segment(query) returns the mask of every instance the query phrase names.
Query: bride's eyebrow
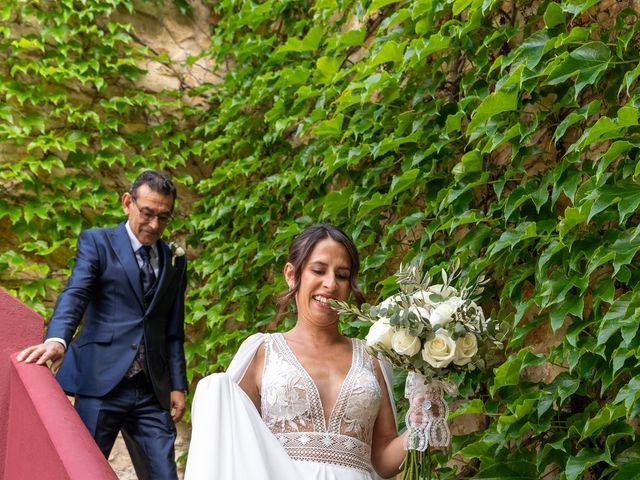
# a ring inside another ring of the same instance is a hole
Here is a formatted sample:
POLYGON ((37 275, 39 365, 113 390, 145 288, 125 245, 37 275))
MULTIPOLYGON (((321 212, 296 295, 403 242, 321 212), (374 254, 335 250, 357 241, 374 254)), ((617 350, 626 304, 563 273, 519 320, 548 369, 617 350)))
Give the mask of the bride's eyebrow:
MULTIPOLYGON (((316 266, 321 267, 328 268, 328 264, 322 261, 318 260, 310 262, 309 262, 308 266, 316 266)), ((351 268, 347 266, 339 266, 335 269, 337 270, 350 272, 351 268)))
POLYGON ((326 267, 325 268, 328 266, 325 262, 319 261, 312 261, 307 265, 312 266, 326 267))

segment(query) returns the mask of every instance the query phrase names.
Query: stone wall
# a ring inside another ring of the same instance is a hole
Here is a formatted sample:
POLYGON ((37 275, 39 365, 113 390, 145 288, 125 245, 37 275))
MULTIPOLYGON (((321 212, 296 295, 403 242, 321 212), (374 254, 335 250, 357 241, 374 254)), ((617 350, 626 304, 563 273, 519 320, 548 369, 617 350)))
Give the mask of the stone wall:
MULTIPOLYGON (((132 25, 135 37, 140 44, 148 47, 153 54, 165 56, 166 61, 160 61, 150 58, 146 64, 139 66, 148 73, 139 80, 138 86, 148 92, 160 92, 164 90, 175 90, 185 92, 206 83, 216 83, 221 80, 211 59, 201 55, 209 49, 211 12, 201 1, 190 1, 193 13, 190 17, 179 14, 171 1, 160 5, 155 2, 137 1, 135 15, 122 11, 115 19, 132 25)), ((204 100, 196 97, 189 100, 196 102, 204 100)))

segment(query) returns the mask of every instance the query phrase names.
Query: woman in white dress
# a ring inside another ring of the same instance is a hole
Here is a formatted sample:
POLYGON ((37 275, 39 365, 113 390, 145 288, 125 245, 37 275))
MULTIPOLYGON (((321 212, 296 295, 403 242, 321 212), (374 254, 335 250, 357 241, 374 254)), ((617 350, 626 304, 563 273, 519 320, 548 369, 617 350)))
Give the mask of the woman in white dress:
POLYGON ((381 363, 366 352, 362 341, 349 339, 339 333, 337 314, 326 302, 330 299, 347 300, 351 292, 360 303, 364 298, 357 284, 359 257, 352 240, 338 228, 325 224, 308 227, 292 243, 283 273, 290 290, 282 297, 281 307, 293 299, 297 317, 296 325, 285 333, 255 334, 243 343, 226 373, 210 375, 198 383, 192 409, 192 434, 186 469, 186 480, 268 479, 279 480, 365 480, 391 477, 398 473, 404 457, 404 436, 397 433, 388 379, 381 363))

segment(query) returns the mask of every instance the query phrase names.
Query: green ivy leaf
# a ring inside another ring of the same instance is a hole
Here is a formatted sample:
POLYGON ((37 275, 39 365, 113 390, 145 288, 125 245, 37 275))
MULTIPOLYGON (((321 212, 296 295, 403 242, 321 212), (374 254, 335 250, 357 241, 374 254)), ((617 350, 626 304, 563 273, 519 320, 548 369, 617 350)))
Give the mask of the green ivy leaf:
POLYGON ((592 418, 588 419, 581 434, 580 440, 595 436, 596 433, 600 433, 607 426, 621 418, 624 418, 626 413, 625 406, 621 404, 616 406, 610 405, 606 405, 592 418))
POLYGON ((576 16, 584 12, 599 2, 599 0, 588 0, 584 1, 576 0, 570 0, 562 2, 562 6, 565 11, 572 14, 576 16))
POLYGON ((344 119, 344 114, 336 114, 333 118, 322 121, 317 124, 313 129, 314 133, 320 137, 330 137, 339 136, 342 132, 342 126, 344 119))
POLYGON ((569 150, 572 151, 576 150, 581 151, 593 143, 614 138, 619 137, 622 131, 622 127, 608 117, 602 117, 598 119, 594 125, 586 129, 576 143, 572 144, 569 150))
POLYGON ((327 40, 327 52, 355 46, 359 46, 364 43, 366 36, 366 28, 359 28, 361 29, 350 30, 336 34, 327 40))
POLYGON ((353 192, 350 186, 341 190, 329 192, 325 197, 323 203, 323 210, 324 216, 331 218, 337 218, 346 209, 350 206, 351 200, 351 196, 353 192))
POLYGON ((629 106, 622 106, 618 111, 618 125, 623 126, 634 126, 638 125, 638 112, 637 108, 629 106))
POLYGON ((628 381, 618 392, 613 402, 614 405, 622 406, 624 409, 622 414, 625 414, 630 411, 633 405, 638 399, 640 395, 640 377, 636 376, 628 381))
POLYGON ((40 39, 32 35, 24 36, 19 39, 19 40, 12 42, 13 47, 14 47, 18 50, 22 50, 37 49, 43 52, 45 51, 44 45, 40 39))
POLYGON ((371 4, 367 10, 367 15, 369 15, 373 12, 379 10, 388 5, 395 3, 396 3, 400 0, 372 0, 371 4))
POLYGON ((401 176, 393 178, 390 189, 389 194, 394 196, 416 185, 416 180, 420 174, 420 170, 416 168, 403 172, 401 176))
POLYGON ((607 151, 600 157, 596 174, 596 179, 600 179, 605 173, 609 166, 622 155, 634 148, 640 147, 640 143, 632 142, 625 140, 618 140, 613 142, 607 151))
POLYGON ((310 52, 318 49, 325 33, 323 26, 317 25, 310 29, 305 36, 301 39, 294 37, 289 37, 286 43, 276 50, 277 53, 296 52, 310 52))
POLYGON ((602 103, 598 100, 592 100, 587 106, 583 107, 576 111, 572 112, 563 119, 558 125, 554 134, 554 141, 557 141, 564 135, 568 128, 580 121, 585 120, 599 111, 602 103))
POLYGON ((627 314, 630 306, 635 299, 635 295, 633 292, 629 292, 618 297, 615 301, 609 308, 603 319, 600 323, 598 330, 597 340, 598 344, 604 346, 612 335, 622 328, 626 324, 630 322, 637 323, 635 318, 627 314))
POLYGON ((591 208, 591 201, 584 203, 578 207, 570 207, 565 209, 564 215, 558 225, 557 229, 561 237, 565 237, 569 232, 577 226, 587 222, 591 208))
POLYGON ((468 7, 474 1, 472 0, 455 0, 453 4, 453 15, 458 15, 468 7))
POLYGON ((640 249, 640 237, 629 231, 628 231, 615 241, 610 248, 614 255, 613 265, 614 269, 614 274, 617 274, 622 266, 631 264, 634 257, 640 249))
POLYGON ((30 129, 34 128, 43 133, 45 132, 45 117, 39 113, 35 112, 31 112, 23 116, 22 120, 22 124, 30 129))
POLYGON ((323 82, 330 82, 333 78, 337 71, 339 70, 343 60, 338 58, 330 58, 326 56, 322 56, 316 61, 317 68, 321 75, 323 82))
POLYGON ((586 469, 600 462, 605 462, 609 464, 613 463, 608 453, 599 449, 591 448, 583 448, 575 456, 569 457, 565 469, 565 473, 567 480, 577 480, 586 469))
POLYGON ((566 317, 569 313, 578 319, 582 319, 584 307, 584 298, 571 295, 567 295, 566 299, 562 302, 553 306, 550 312, 551 327, 554 332, 563 326, 566 317))
POLYGON ((521 57, 523 58, 526 66, 530 69, 535 69, 540 62, 543 56, 552 46, 552 40, 547 31, 541 30, 528 37, 515 52, 516 58, 521 57))
POLYGON ((631 461, 633 462, 623 463, 622 464, 617 471, 611 478, 611 480, 636 480, 640 478, 640 461, 631 461))
POLYGON ((559 404, 563 405, 567 398, 571 396, 577 391, 580 386, 580 380, 567 373, 562 373, 553 380, 552 386, 556 388, 560 400, 559 404))
POLYGON ((374 66, 389 62, 402 62, 403 58, 403 47, 394 41, 390 41, 384 43, 382 47, 376 54, 371 61, 371 65, 374 66))
POLYGON ((469 458, 484 458, 491 457, 495 449, 495 444, 496 443, 484 440, 480 440, 467 445, 458 452, 462 457, 469 458))
POLYGON ((546 28, 550 29, 560 24, 564 23, 565 19, 564 13, 561 6, 554 2, 548 4, 543 16, 544 21, 546 28))
POLYGON ((359 207, 356 207, 357 213, 356 219, 360 220, 370 214, 374 210, 391 205, 392 201, 393 195, 387 195, 376 192, 371 198, 361 203, 359 207))
POLYGON ((473 414, 485 414, 486 412, 484 404, 481 399, 473 399, 463 404, 458 408, 455 411, 451 412, 448 418, 451 419, 458 417, 462 415, 473 414))
POLYGON ((473 117, 467 128, 467 135, 469 135, 483 125, 487 120, 496 115, 504 112, 516 110, 518 101, 518 91, 514 89, 508 92, 502 91, 498 91, 493 93, 483 100, 481 104, 477 108, 473 117))
POLYGON ((630 95, 629 89, 633 86, 635 81, 640 75, 640 62, 634 69, 629 71, 625 73, 623 81, 620 85, 618 91, 618 95, 624 90, 627 95, 630 95))
POLYGON ((499 462, 499 464, 493 464, 486 468, 482 468, 480 471, 474 474, 473 478, 484 480, 514 480, 518 479, 527 480, 534 480, 538 478, 537 468, 533 463, 521 460, 515 460, 513 461, 499 462))
POLYGON ((494 369, 495 378, 494 383, 490 388, 490 392, 492 396, 502 388, 513 385, 517 385, 520 381, 520 375, 523 369, 528 366, 539 365, 543 359, 530 353, 527 349, 522 349, 515 355, 513 355, 501 365, 494 369))
POLYGON ((483 158, 481 153, 477 150, 472 150, 472 151, 465 153, 462 157, 460 162, 453 167, 452 172, 456 177, 461 177, 467 174, 482 171, 483 162, 483 158))
POLYGON ((511 248, 521 242, 533 238, 537 235, 536 222, 522 222, 513 229, 504 231, 497 241, 491 244, 487 250, 487 254, 492 256, 505 249, 511 248))

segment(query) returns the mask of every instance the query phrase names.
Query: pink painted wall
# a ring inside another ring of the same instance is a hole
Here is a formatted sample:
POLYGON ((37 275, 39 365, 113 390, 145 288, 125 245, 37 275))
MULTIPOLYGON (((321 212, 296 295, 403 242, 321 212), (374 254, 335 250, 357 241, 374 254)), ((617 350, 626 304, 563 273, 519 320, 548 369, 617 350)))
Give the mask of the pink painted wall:
MULTIPOLYGON (((44 326, 43 318, 27 307, 0 287, 0 412, 9 412, 10 394, 9 390, 11 366, 10 355, 19 351, 25 347, 42 341, 44 326)), ((8 416, 0 413, 0 478, 5 478, 4 473, 7 440, 8 416)))
POLYGON ((43 319, 0 288, 0 412, 8 412, 0 417, 0 478, 7 480, 42 479, 71 480, 118 480, 116 476, 55 379, 47 367, 17 363, 14 356, 24 347, 42 341, 43 319))
POLYGON ((8 440, 4 476, 6 480, 38 479, 75 480, 116 480, 117 477, 95 443, 92 437, 76 413, 71 403, 62 391, 48 369, 44 367, 19 363, 12 357, 10 377, 11 400, 9 411, 8 440))

